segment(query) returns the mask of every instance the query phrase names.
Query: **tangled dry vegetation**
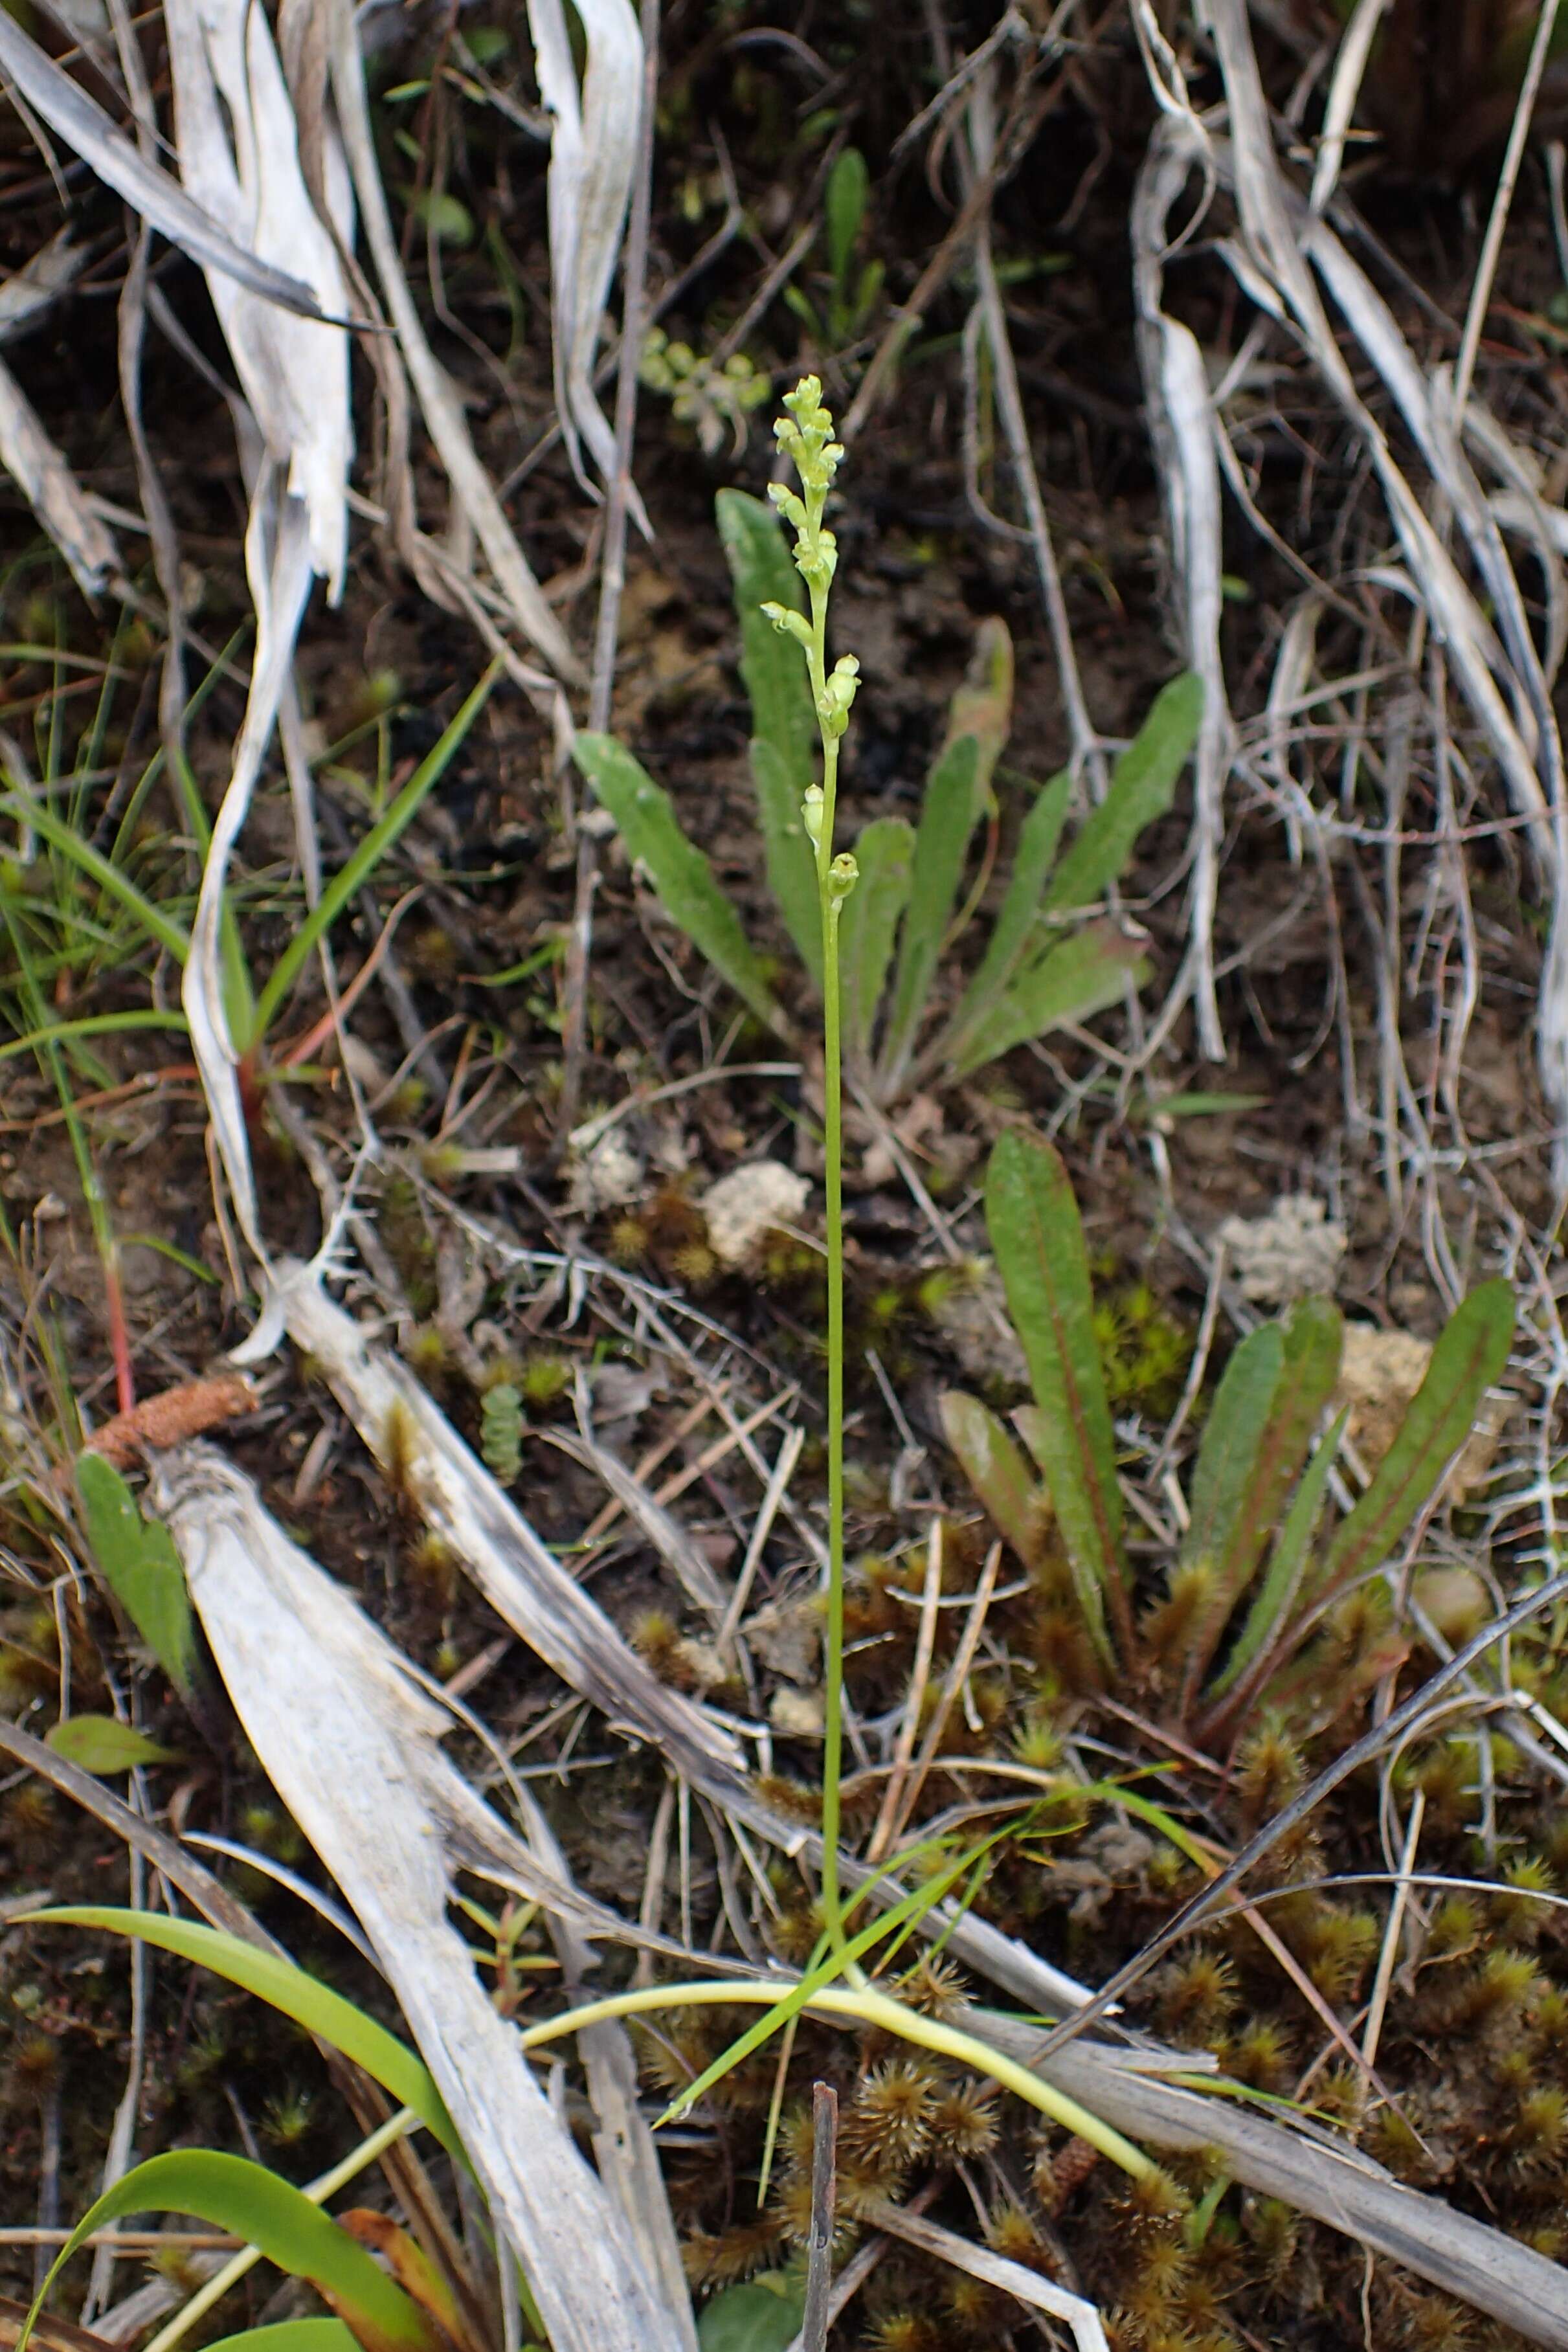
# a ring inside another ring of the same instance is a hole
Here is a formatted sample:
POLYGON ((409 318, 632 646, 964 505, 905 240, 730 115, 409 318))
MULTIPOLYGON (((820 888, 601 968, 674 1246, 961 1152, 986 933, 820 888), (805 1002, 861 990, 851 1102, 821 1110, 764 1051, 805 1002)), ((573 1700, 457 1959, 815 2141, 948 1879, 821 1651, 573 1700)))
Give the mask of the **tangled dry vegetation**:
POLYGON ((1203 6, 591 0, 448 10, 39 0, 0 16, 0 463, 7 473, 0 692, 0 2336, 64 2352, 243 2338, 259 2352, 951 2352, 1043 2339, 1126 2352, 1568 2345, 1568 1591, 1562 1570, 1563 1187, 1568 1170, 1568 803, 1556 697, 1568 634, 1563 26, 1556 5, 1210 0, 1203 6), (814 370, 838 436, 800 394, 802 588, 767 504, 780 398, 814 370), (821 1040, 831 881, 842 961, 843 1108, 821 1040))

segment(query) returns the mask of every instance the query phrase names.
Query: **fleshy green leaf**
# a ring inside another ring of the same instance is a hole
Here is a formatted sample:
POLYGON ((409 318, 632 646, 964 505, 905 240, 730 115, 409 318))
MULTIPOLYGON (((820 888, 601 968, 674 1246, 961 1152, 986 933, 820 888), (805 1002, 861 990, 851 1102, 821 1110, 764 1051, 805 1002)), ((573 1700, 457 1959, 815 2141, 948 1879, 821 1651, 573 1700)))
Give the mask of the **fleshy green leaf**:
POLYGON ((1285 1360, 1284 1332, 1278 1324, 1265 1324, 1243 1339, 1232 1353, 1211 1405, 1193 1475, 1189 1526, 1179 1554, 1184 1567, 1204 1560, 1213 1566, 1229 1542, 1273 1408, 1285 1360))
POLYGON ((801 818, 801 803, 815 774, 816 735, 803 650, 764 617, 761 606, 771 602, 795 612, 805 612, 804 591, 773 508, 738 490, 723 489, 715 499, 718 528, 731 572, 742 641, 741 668, 752 708, 752 766, 769 883, 797 950, 818 987, 821 982, 821 928, 816 877, 801 818))
POLYGON ((205 2347, 205 2352, 358 2352, 355 2337, 340 2319, 317 2317, 289 2320, 262 2326, 216 2339, 205 2347))
POLYGON ((1086 1628, 1108 1669, 1115 1664, 1106 1610, 1125 1655, 1131 1652, 1131 1610, 1121 1546, 1121 1503, 1116 1471, 1113 1429, 1095 1332, 1087 1253, 1071 1182, 1058 1154, 1048 1146, 1011 1131, 1001 1136, 992 1154, 984 1189, 987 1227, 1040 1414, 1041 1465, 1086 1628))
POLYGON ((914 849, 910 899, 902 930, 887 1035, 881 1057, 883 1094, 896 1090, 911 1051, 933 980, 956 896, 969 841, 980 812, 981 745, 977 737, 966 734, 952 740, 934 766, 928 780, 914 849))
POLYGON ((137 1767, 177 1760, 177 1752, 162 1746, 133 1727, 110 1716, 86 1715, 71 1717, 53 1726, 46 1735, 46 1744, 55 1752, 84 1770, 96 1775, 117 1774, 137 1767))
POLYGON ((1348 1411, 1342 1412, 1310 1461, 1287 1514, 1271 1559, 1233 1652, 1211 1687, 1215 1699, 1231 1691, 1237 1694, 1223 1712, 1231 1713, 1248 1696, 1253 1668, 1260 1659, 1265 1661, 1280 1637, 1300 1590, 1307 1556, 1348 1418, 1348 1411))
POLYGON ((411 2109, 453 2157, 461 2157, 460 2141, 429 2071, 408 2046, 353 2004, 282 1957, 217 1928, 158 1913, 110 1906, 57 1906, 29 1915, 29 1927, 55 1924, 95 1928, 129 1936, 173 1953, 251 1992, 358 2064, 404 2106, 411 2109))
POLYGON ((756 1015, 784 1035, 790 1025, 767 986, 760 961, 747 939, 735 908, 719 885, 708 858, 684 834, 669 797, 615 738, 586 732, 576 736, 573 755, 616 821, 631 856, 645 867, 668 914, 756 1015))
POLYGON ((839 152, 829 173, 824 201, 829 265, 837 288, 847 287, 848 269, 866 212, 869 184, 868 169, 862 152, 848 145, 839 152))
POLYGON ((58 2272, 92 2231, 132 2212, 185 2213, 241 2237, 289 2274, 308 2280, 339 2312, 365 2352, 436 2352, 436 2336, 416 2305, 356 2242, 288 2181, 247 2158, 203 2149, 184 2149, 156 2156, 132 2168, 91 2206, 59 2252, 29 2313, 16 2352, 25 2352, 26 2338, 58 2272))
POLYGON ((1070 800, 1071 776, 1064 771, 1042 788, 1021 829, 1005 893, 984 955, 945 1032, 928 1058, 933 1066, 956 1060, 973 1032, 1000 999, 1029 950, 1044 891, 1057 853, 1070 800))
POLYGON ((1242 1492, 1225 1537, 1214 1553, 1215 1582, 1213 1608, 1195 1633, 1190 1652, 1184 1711, 1279 1523, 1289 1495, 1306 1461, 1314 1433, 1337 1383, 1342 1343, 1342 1320, 1336 1306, 1325 1297, 1301 1301, 1279 1328, 1283 1358, 1269 1414, 1254 1447, 1242 1492))
POLYGON ((792 2273, 768 2273, 723 2289, 708 2303, 698 2323, 698 2338, 702 2352, 784 2352, 799 2332, 804 2314, 804 2279, 792 2273))
POLYGON ((1510 1285, 1500 1278, 1481 1285, 1460 1304, 1437 1341, 1425 1378, 1408 1409, 1398 1433, 1366 1491, 1338 1530, 1320 1577, 1311 1580, 1314 1599, 1350 1581, 1386 1559, 1413 1517, 1431 1499, 1450 1460, 1470 1434, 1483 1395, 1506 1370, 1514 1330, 1515 1303, 1510 1285))
POLYGON ((165 1527, 143 1517, 124 1480, 102 1455, 89 1450, 79 1456, 74 1473, 89 1545, 106 1582, 165 1673, 187 1701, 193 1695, 196 1673, 196 1641, 189 1595, 178 1553, 165 1527))
POLYGON ((852 1061, 863 1065, 869 1055, 877 1013, 885 986, 899 925, 910 896, 915 836, 913 829, 904 819, 893 817, 873 821, 862 829, 854 848, 859 877, 839 917, 840 987, 845 1052, 852 1061))
POLYGON ((1036 962, 1025 968, 973 1030, 953 1066, 961 1077, 1065 1021, 1082 1021, 1121 999, 1129 979, 1140 984, 1148 972, 1142 936, 1130 936, 1111 919, 1089 922, 1062 940, 1036 962))
POLYGON ((1139 834, 1171 807, 1177 780, 1196 739, 1204 707, 1204 687, 1196 674, 1188 672, 1168 684, 1157 698, 1141 731, 1115 764, 1105 800, 1088 816, 1053 877, 1044 898, 1046 912, 1064 911, 1096 904, 1124 869, 1139 834))
POLYGON ((976 1496, 995 1526, 1025 1565, 1033 1567, 1041 1558, 1045 1499, 1038 1483, 1000 1420, 982 1402, 961 1391, 943 1393, 940 1409, 944 1434, 976 1496))

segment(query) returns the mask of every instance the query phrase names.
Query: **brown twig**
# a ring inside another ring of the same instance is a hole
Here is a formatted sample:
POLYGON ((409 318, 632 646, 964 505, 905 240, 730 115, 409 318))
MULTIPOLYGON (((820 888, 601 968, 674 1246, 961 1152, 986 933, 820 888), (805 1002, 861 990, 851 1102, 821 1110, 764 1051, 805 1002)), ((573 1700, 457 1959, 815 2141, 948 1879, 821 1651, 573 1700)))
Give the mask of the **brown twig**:
POLYGON ((832 2283, 832 2255, 836 2200, 836 2167, 838 2105, 837 2091, 819 2080, 813 2087, 813 2157, 811 2212, 806 2290, 800 2337, 801 2352, 825 2352, 832 2283))

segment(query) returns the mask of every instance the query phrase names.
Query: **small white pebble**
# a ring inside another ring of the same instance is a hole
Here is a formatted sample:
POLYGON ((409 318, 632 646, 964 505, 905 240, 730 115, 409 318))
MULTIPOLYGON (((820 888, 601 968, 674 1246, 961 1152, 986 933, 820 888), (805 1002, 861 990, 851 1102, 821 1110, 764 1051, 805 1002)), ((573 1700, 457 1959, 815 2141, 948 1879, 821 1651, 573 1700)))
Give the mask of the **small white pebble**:
POLYGON ((734 1268, 744 1262, 754 1244, 768 1230, 797 1223, 809 1196, 809 1180, 777 1160, 765 1160, 742 1166, 718 1181, 708 1192, 701 1202, 710 1246, 722 1265, 734 1268))

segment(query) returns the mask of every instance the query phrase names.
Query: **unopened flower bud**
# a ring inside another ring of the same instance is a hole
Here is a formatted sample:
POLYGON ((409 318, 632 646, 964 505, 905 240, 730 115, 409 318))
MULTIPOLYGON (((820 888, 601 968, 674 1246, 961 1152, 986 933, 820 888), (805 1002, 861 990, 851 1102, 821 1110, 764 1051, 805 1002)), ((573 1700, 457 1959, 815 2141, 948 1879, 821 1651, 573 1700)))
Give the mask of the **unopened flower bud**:
POLYGON ((807 787, 802 805, 802 814, 804 825, 814 850, 820 846, 824 817, 824 798, 821 787, 815 782, 807 787))

